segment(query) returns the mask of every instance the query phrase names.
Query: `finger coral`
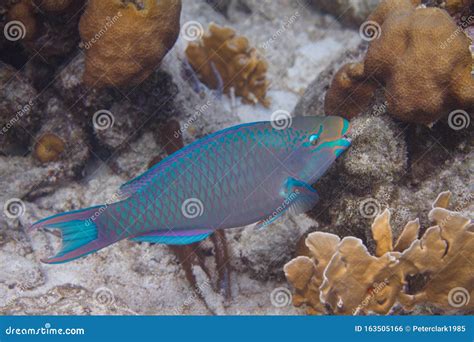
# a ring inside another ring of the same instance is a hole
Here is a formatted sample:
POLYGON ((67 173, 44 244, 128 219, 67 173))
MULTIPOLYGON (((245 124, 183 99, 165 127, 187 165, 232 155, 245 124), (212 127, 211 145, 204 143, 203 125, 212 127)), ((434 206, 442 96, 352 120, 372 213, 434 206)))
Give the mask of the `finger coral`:
POLYGON ((270 102, 266 98, 266 93, 269 83, 266 79, 266 74, 268 66, 266 62, 258 55, 256 49, 250 47, 247 38, 237 35, 234 30, 211 23, 209 27, 209 32, 205 34, 200 42, 191 42, 186 49, 186 55, 190 64, 194 70, 199 76, 200 80, 212 89, 217 89, 221 87, 225 93, 230 93, 232 88, 235 90, 235 94, 242 97, 244 102, 254 104, 260 102, 263 106, 268 106, 270 102))
POLYGON ((310 256, 299 256, 285 265, 284 270, 287 278, 294 288, 293 305, 298 306, 305 305, 308 314, 334 313, 339 314, 355 314, 370 313, 387 314, 397 303, 407 310, 413 309, 415 305, 423 304, 432 305, 446 311, 474 309, 474 303, 470 298, 474 293, 474 276, 471 270, 474 252, 474 226, 469 219, 459 213, 446 209, 451 195, 449 191, 439 194, 428 217, 437 224, 427 229, 421 238, 417 238, 420 227, 418 220, 408 222, 396 241, 392 237, 392 228, 390 224, 390 213, 387 209, 375 219, 371 229, 376 245, 375 256, 370 253, 360 240, 353 237, 345 237, 341 241, 337 235, 320 232, 311 233, 306 239, 306 244, 310 252, 310 256), (409 279, 416 276, 421 276, 426 280, 416 291, 411 286, 409 279))
MULTIPOLYGON (((419 1, 403 0, 390 1, 384 0, 373 12, 366 23, 371 24, 375 35, 366 38, 371 41, 364 61, 363 72, 349 78, 353 84, 336 77, 326 95, 325 106, 329 114, 351 117, 362 112, 367 105, 368 94, 364 94, 350 111, 344 112, 346 104, 351 101, 354 94, 370 87, 374 81, 382 90, 388 105, 388 113, 403 121, 423 124, 429 126, 456 109, 471 111, 474 107, 474 81, 471 77, 472 59, 469 49, 470 40, 445 10, 433 7, 415 6, 419 1), (363 79, 365 88, 361 88, 359 79, 363 79), (343 87, 349 83, 349 87, 343 87)), ((347 71, 350 66, 346 66, 342 69, 347 71)))
POLYGON ((139 84, 151 74, 174 44, 179 34, 180 24, 181 0, 145 0, 137 4, 130 1, 113 0, 109 1, 90 0, 81 18, 79 28, 82 41, 86 50, 86 65, 83 80, 87 85, 99 88, 106 86, 122 86, 139 84))

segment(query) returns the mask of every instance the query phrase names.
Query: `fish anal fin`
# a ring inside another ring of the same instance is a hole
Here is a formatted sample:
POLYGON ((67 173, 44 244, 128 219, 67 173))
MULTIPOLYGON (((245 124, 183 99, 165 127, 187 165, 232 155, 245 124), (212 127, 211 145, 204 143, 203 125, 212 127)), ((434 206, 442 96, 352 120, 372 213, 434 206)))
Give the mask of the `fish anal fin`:
POLYGON ((154 231, 136 236, 130 239, 139 242, 159 243, 169 245, 185 245, 201 241, 205 239, 214 232, 211 230, 180 230, 158 231, 154 231))

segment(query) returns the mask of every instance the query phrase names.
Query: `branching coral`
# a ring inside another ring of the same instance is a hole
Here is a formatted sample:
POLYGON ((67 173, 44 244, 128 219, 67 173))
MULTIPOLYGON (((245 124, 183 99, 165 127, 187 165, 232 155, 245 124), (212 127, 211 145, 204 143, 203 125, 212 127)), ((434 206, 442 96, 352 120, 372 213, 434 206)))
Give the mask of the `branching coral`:
MULTIPOLYGON (((349 95, 361 91, 360 79, 371 79, 363 84, 370 89, 371 82, 375 82, 382 87, 388 106, 389 113, 400 120, 428 125, 432 124, 456 109, 463 109, 469 112, 474 108, 474 81, 471 77, 472 58, 469 49, 470 41, 445 10, 437 8, 415 7, 418 1, 404 0, 383 0, 371 15, 367 23, 371 23, 375 33, 371 40, 364 62, 363 73, 350 77, 350 81, 341 82, 340 76, 335 78, 326 96, 326 108, 329 114, 335 114, 350 117, 362 112, 367 103, 367 94, 364 94, 351 111, 345 113, 345 104, 354 97, 349 95), (339 91, 345 84, 349 84, 349 88, 339 91)), ((343 70, 350 68, 346 65, 343 70)))
POLYGON ((269 105, 266 94, 269 83, 266 79, 267 63, 257 53, 255 49, 250 47, 247 38, 236 35, 235 31, 227 27, 221 27, 212 23, 209 27, 209 32, 205 34, 200 42, 191 42, 186 49, 186 55, 192 67, 198 74, 201 80, 212 89, 216 89, 222 86, 225 93, 229 93, 233 87, 237 96, 241 96, 245 102, 255 104, 259 102, 265 106, 269 105))
POLYGON ((179 34, 181 5, 181 0, 144 0, 141 7, 132 2, 125 3, 120 0, 103 1, 99 0, 90 0, 81 18, 79 27, 82 40, 86 49, 86 67, 83 79, 86 84, 99 88, 106 86, 122 86, 139 84, 151 74, 174 44, 179 34))
POLYGON ((372 231, 376 246, 375 255, 371 255, 360 239, 346 237, 341 240, 334 234, 316 232, 309 235, 306 240, 306 244, 310 251, 310 256, 300 256, 286 264, 284 268, 287 279, 295 289, 293 300, 295 306, 306 304, 308 314, 322 313, 355 314, 371 312, 386 314, 399 302, 407 311, 417 304, 431 304, 443 310, 450 311, 455 309, 470 310, 474 309, 474 301, 469 299, 474 293, 474 276, 471 269, 474 253, 474 226, 469 219, 458 213, 446 209, 451 193, 445 192, 439 195, 428 217, 437 224, 427 229, 421 238, 417 238, 420 227, 418 220, 408 222, 394 245, 392 238, 392 229, 390 225, 390 214, 387 209, 374 220, 372 231), (413 294, 407 278, 422 275, 426 280, 419 291, 413 294))

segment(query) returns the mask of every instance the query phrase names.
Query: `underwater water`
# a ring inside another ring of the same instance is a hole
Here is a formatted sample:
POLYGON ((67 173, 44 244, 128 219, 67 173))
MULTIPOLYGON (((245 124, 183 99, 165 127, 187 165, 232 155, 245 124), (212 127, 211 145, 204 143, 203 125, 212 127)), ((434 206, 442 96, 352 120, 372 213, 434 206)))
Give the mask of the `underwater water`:
POLYGON ((0 207, 0 315, 472 315, 474 309, 473 148, 474 79, 472 50, 474 11, 471 1, 379 1, 273 0, 51 1, 5 0, 0 5, 0 207))

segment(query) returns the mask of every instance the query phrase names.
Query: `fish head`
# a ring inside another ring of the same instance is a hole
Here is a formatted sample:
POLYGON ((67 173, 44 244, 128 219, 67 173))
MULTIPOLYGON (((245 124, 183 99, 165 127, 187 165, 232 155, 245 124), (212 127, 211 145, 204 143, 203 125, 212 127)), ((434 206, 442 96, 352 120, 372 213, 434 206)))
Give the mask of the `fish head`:
POLYGON ((315 183, 326 171, 339 156, 351 145, 351 141, 346 137, 350 130, 350 123, 346 119, 335 116, 309 116, 293 118, 293 128, 299 131, 302 140, 289 159, 289 162, 294 170, 295 176, 309 184, 315 183))

